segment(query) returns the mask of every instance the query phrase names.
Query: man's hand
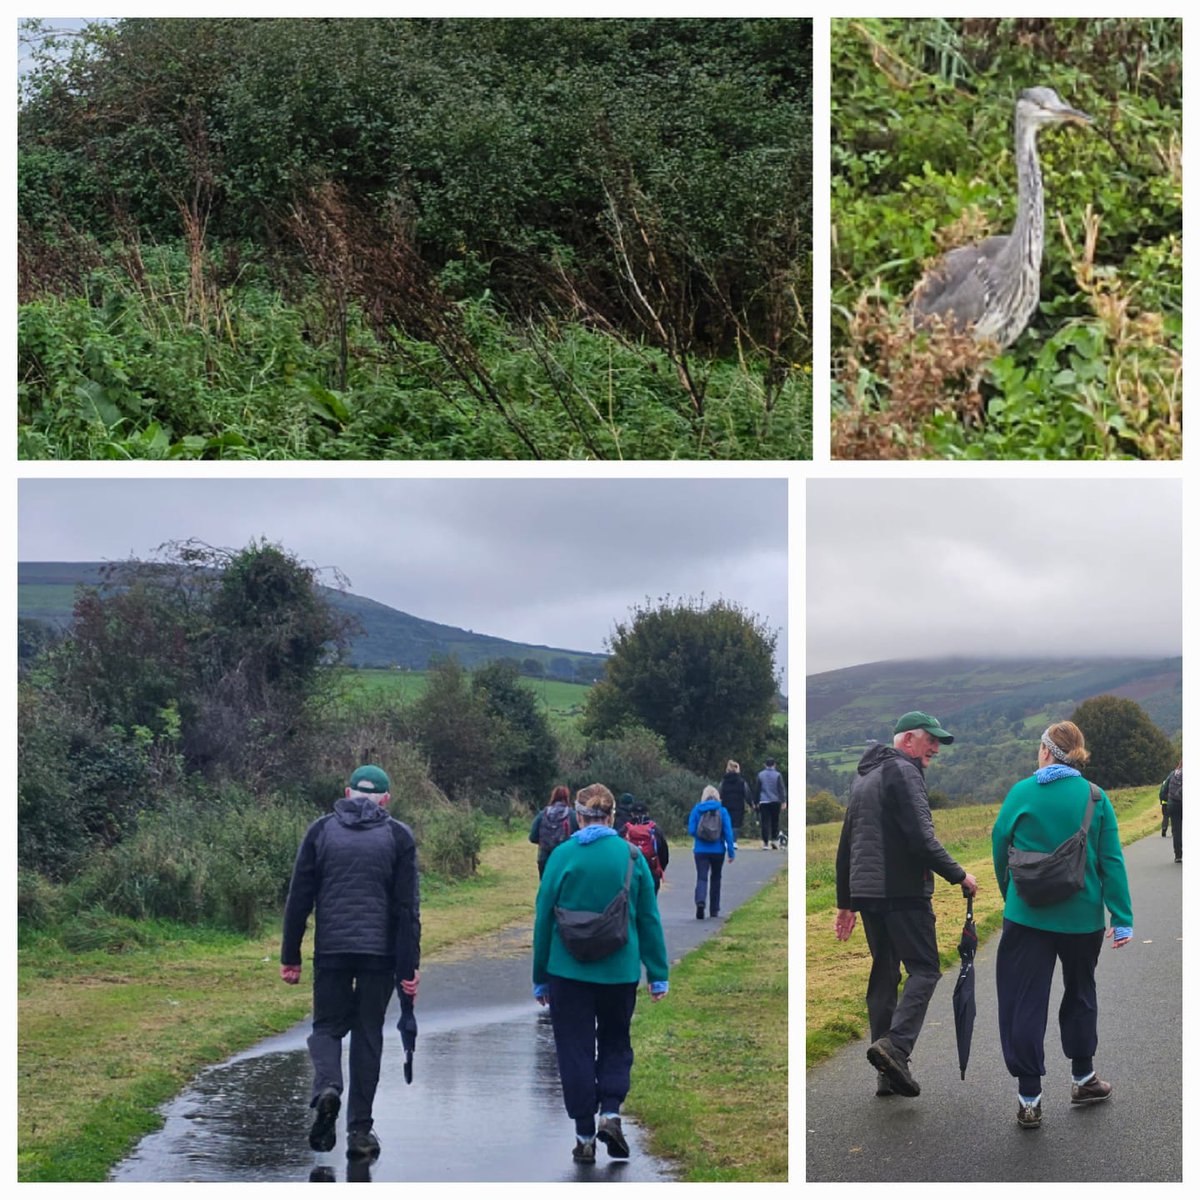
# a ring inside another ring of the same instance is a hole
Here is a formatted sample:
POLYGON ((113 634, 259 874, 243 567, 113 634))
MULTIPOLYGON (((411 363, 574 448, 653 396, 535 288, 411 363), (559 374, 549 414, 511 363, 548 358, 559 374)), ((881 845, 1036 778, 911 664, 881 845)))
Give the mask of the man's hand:
POLYGON ((978 884, 976 879, 972 874, 967 873, 961 883, 964 894, 973 897, 977 894, 978 888, 978 884))
POLYGON ((281 965, 280 970, 280 977, 286 984, 293 985, 299 984, 301 977, 301 967, 298 963, 297 965, 281 965))
POLYGON ((401 980, 400 986, 405 995, 409 996, 415 999, 418 993, 420 977, 420 972, 418 968, 414 973, 413 979, 407 980, 401 980))
POLYGON ((853 910, 845 909, 838 909, 835 924, 835 933, 838 940, 845 941, 849 939, 856 923, 856 915, 853 910))

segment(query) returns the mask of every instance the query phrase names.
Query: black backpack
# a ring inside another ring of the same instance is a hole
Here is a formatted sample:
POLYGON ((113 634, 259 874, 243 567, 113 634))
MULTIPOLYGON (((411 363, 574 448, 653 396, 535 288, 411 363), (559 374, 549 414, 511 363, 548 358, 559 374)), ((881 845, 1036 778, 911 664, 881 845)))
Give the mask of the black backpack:
POLYGON ((541 813, 538 838, 539 852, 546 855, 570 836, 569 808, 565 803, 546 807, 541 813))
POLYGON ((697 827, 697 837, 702 841, 719 843, 724 841, 722 811, 719 807, 704 811, 701 815, 697 827))

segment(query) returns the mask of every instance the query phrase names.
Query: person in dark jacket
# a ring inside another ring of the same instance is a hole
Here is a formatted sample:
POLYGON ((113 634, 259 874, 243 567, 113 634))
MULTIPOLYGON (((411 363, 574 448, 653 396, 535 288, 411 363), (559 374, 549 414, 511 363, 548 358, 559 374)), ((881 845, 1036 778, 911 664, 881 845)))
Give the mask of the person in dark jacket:
POLYGON ((651 868, 656 896, 659 891, 664 873, 669 863, 669 843, 665 833, 650 816, 646 802, 634 798, 630 811, 629 819, 618 835, 640 848, 651 868))
POLYGON ((744 821, 747 803, 752 799, 749 785, 740 772, 740 764, 734 760, 728 760, 725 773, 719 786, 720 803, 728 810, 735 838, 740 834, 744 821))
POLYGON ((941 974, 932 901, 934 872, 974 896, 978 883, 948 854, 935 836, 923 771, 952 736, 932 717, 916 710, 905 714, 896 722, 892 747, 873 742, 863 755, 853 782, 836 858, 837 939, 849 940, 859 911, 873 963, 866 992, 872 1042, 866 1055, 877 1072, 877 1095, 919 1095, 920 1089, 908 1065, 929 1004, 941 974), (908 973, 901 998, 897 1000, 901 963, 908 973))
POLYGON ((644 965, 652 1001, 661 1001, 668 991, 669 965, 663 931, 649 866, 641 853, 614 833, 615 802, 611 792, 599 783, 579 790, 574 801, 581 829, 550 856, 536 900, 532 966, 533 996, 540 1005, 549 1005, 564 1105, 575 1126, 574 1162, 594 1164, 597 1139, 605 1145, 611 1158, 628 1158, 630 1152, 619 1113, 628 1091, 634 1057, 629 1033, 644 965), (628 887, 624 943, 598 955, 571 949, 560 931, 560 915, 565 912, 601 914, 628 887))
POLYGON ((1171 825, 1175 863, 1182 864, 1182 760, 1180 759, 1178 766, 1167 779, 1167 802, 1166 809, 1171 825))
POLYGON ((548 806, 537 813, 531 826, 529 841, 538 846, 537 868, 540 880, 544 872, 546 862, 551 852, 578 829, 578 822, 571 804, 569 788, 559 784, 553 789, 548 806))
POLYGON ((626 792, 617 797, 613 823, 613 829, 618 835, 622 834, 624 827, 629 820, 636 800, 633 794, 626 792))
POLYGON ((1108 1100, 1113 1088, 1095 1072, 1093 1059, 1098 1046, 1098 1007, 1095 971, 1105 938, 1105 909, 1111 916, 1113 949, 1129 944, 1133 935, 1132 905, 1116 815, 1107 796, 1099 789, 1088 821, 1084 882, 1078 892, 1052 904, 1029 904, 1009 873, 1009 849, 1048 854, 1080 831, 1090 802, 1091 787, 1081 773, 1089 758, 1080 729, 1068 720, 1050 725, 1041 736, 1035 773, 1013 785, 999 811, 992 829, 993 866, 1004 902, 1004 922, 995 964, 1001 1048, 1009 1073, 1017 1080, 1019 1127, 1036 1130, 1042 1122, 1042 1078, 1045 1074, 1044 1044, 1051 987, 1060 962, 1063 992, 1058 1011, 1061 1050, 1071 1061, 1071 1104, 1088 1105, 1108 1100))
POLYGON ((415 841, 410 828, 386 814, 390 784, 386 773, 376 765, 358 767, 333 810, 308 828, 296 858, 284 914, 280 973, 284 983, 296 985, 301 979, 301 946, 310 912, 316 907, 316 929, 313 959, 313 1022, 308 1044, 314 1075, 310 1107, 316 1110, 308 1139, 313 1150, 324 1153, 334 1147, 343 1086, 341 1045, 344 1035, 350 1034, 347 1156, 358 1159, 373 1158, 381 1149, 373 1128, 372 1106, 378 1082, 383 1041, 383 1025, 393 985, 414 999, 418 993, 420 945, 419 880, 415 841))

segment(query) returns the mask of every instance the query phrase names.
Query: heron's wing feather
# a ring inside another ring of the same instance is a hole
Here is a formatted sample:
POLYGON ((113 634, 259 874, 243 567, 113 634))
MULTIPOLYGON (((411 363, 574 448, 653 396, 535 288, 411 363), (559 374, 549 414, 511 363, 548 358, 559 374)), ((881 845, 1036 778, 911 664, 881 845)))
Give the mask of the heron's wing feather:
POLYGON ((921 281, 915 291, 912 305, 914 316, 921 318, 936 316, 951 319, 955 328, 962 329, 979 321, 987 310, 994 291, 993 264, 1009 239, 1004 236, 998 236, 953 250, 938 260, 921 281))

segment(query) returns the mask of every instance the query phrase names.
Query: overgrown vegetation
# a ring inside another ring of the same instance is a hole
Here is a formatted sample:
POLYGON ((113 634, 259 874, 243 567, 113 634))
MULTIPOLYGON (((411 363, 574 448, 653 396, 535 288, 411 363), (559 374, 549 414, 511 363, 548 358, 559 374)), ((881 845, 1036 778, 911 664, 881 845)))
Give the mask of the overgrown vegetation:
POLYGON ((1179 19, 876 18, 832 21, 832 215, 833 455, 840 458, 1175 459, 1182 455, 1182 40, 1179 19), (905 300, 927 265, 943 251, 1012 228, 1016 191, 1012 144, 1013 105, 1020 90, 1045 85, 1096 119, 1091 131, 1049 132, 1040 139, 1047 207, 1041 307, 1025 333, 1005 353, 939 327, 913 334, 905 300))
POLYGON ((811 452, 811 357, 806 314, 811 290, 811 21, 792 20, 144 19, 90 25, 68 46, 27 24, 37 63, 23 83, 19 119, 19 454, 31 458, 792 458, 811 452))

